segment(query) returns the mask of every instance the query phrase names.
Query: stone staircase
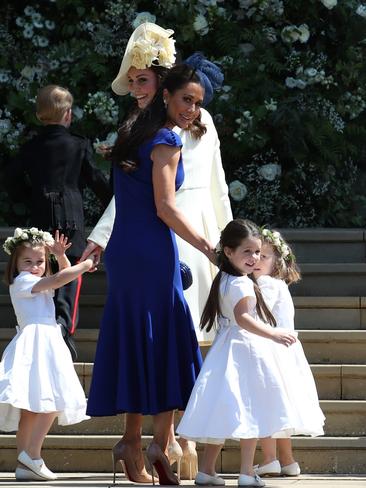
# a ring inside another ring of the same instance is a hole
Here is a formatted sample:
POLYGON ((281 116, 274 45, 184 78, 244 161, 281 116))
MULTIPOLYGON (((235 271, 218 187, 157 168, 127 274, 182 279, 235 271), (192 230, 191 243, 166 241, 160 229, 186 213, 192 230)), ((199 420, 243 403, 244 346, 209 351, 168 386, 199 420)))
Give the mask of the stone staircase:
MULTIPOLYGON (((309 229, 305 230, 287 230, 283 232, 293 247, 303 274, 303 280, 292 288, 296 310, 296 326, 316 381, 322 409, 326 416, 325 436, 320 438, 293 438, 295 456, 305 473, 366 473, 366 231, 354 229, 309 229)), ((67 428, 55 425, 45 441, 44 457, 53 469, 60 472, 111 472, 111 447, 118 440, 123 429, 123 415, 112 418, 95 418, 67 428)), ((105 276, 102 266, 98 272, 85 276, 80 303, 80 325, 76 336, 80 361, 75 366, 86 393, 89 389, 99 324, 105 299, 105 276)), ((14 335, 15 320, 5 284, 0 284, 0 352, 14 335)), ((15 462, 15 434, 0 434, 0 471, 13 471, 15 462)), ((237 472, 239 464, 239 447, 237 442, 228 441, 218 461, 217 471, 225 473, 237 472)), ((152 428, 152 419, 146 416, 143 428, 143 444, 147 445, 151 438, 152 428)), ((12 229, 0 230, 0 241, 12 233, 12 229)), ((5 267, 5 255, 0 253, 0 273, 5 267)), ((207 352, 209 346, 202 346, 203 354, 207 352)))

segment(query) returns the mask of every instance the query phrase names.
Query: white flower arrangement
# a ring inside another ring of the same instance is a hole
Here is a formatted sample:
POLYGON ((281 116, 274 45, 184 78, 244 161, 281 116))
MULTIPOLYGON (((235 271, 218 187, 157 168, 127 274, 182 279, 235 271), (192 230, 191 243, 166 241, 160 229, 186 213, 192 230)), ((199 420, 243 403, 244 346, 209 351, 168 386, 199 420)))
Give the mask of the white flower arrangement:
POLYGON ((54 242, 52 235, 48 232, 40 230, 35 227, 27 229, 17 228, 15 229, 13 237, 8 237, 3 244, 3 248, 5 252, 9 255, 11 255, 15 248, 22 242, 28 241, 32 243, 37 243, 45 245, 52 245, 54 242))
POLYGON ((295 258, 291 251, 289 247, 283 239, 281 235, 278 231, 272 231, 263 227, 261 230, 261 234, 266 242, 273 246, 284 260, 294 260, 295 258))
POLYGON ((131 51, 131 66, 133 66, 137 69, 145 69, 155 64, 156 65, 170 69, 174 65, 176 52, 175 47, 175 39, 163 37, 160 35, 151 31, 146 31, 145 34, 136 40, 131 51))

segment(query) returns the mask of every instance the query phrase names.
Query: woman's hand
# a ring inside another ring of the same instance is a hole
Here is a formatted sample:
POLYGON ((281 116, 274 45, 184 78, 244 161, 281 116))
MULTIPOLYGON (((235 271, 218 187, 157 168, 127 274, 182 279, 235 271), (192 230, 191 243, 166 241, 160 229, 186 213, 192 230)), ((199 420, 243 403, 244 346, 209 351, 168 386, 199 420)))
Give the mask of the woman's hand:
POLYGON ((68 238, 62 234, 57 230, 56 230, 54 238, 54 241, 52 245, 47 245, 47 246, 51 253, 55 255, 56 259, 63 258, 68 248, 69 249, 72 245, 72 243, 68 243, 68 238))
POLYGON ((282 328, 273 328, 272 331, 273 331, 272 338, 275 342, 282 344, 288 347, 295 343, 297 339, 296 334, 292 332, 282 328))
POLYGON ((81 262, 85 261, 89 257, 93 259, 94 265, 94 266, 89 269, 89 273, 97 270, 97 266, 100 262, 101 254, 103 250, 99 245, 94 242, 88 239, 88 243, 81 256, 80 261, 81 262))

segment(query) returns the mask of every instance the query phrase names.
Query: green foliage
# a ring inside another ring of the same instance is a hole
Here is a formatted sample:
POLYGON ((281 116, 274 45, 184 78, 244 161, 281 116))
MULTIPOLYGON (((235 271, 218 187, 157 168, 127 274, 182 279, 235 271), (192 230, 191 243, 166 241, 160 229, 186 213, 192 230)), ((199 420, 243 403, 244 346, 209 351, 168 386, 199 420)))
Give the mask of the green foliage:
MULTIPOLYGON (((220 136, 223 160, 228 183, 237 182, 230 185, 235 215, 244 215, 262 223, 285 226, 366 226, 366 201, 362 194, 365 168, 366 112, 366 13, 358 0, 298 0, 128 0, 60 0, 36 3, 21 0, 5 4, 0 22, 0 82, 1 92, 0 129, 1 165, 9 161, 37 126, 34 110, 34 98, 39 87, 52 82, 67 86, 75 96, 74 130, 87 136, 96 144, 111 138, 130 106, 130 97, 117 97, 109 87, 118 72, 125 46, 140 13, 149 12, 160 26, 175 29, 176 45, 182 60, 194 51, 203 51, 207 57, 221 66, 225 76, 224 85, 208 108, 212 112, 220 136)), ((0 224, 15 224, 28 210, 16 204, 9 204, 5 187, 0 177, 0 224)), ((97 216, 98 210, 91 194, 87 193, 85 198, 90 224, 97 216)), ((96 154, 96 159, 108 172, 108 165, 96 154)))

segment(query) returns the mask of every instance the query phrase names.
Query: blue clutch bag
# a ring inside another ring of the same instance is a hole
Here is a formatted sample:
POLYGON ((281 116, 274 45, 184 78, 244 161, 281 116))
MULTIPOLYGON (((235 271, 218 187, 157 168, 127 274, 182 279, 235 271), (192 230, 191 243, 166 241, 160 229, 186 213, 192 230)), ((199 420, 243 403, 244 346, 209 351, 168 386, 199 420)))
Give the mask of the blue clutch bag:
POLYGON ((185 263, 182 261, 180 261, 180 269, 182 282, 183 290, 187 289, 191 286, 193 281, 192 274, 190 267, 185 263))

